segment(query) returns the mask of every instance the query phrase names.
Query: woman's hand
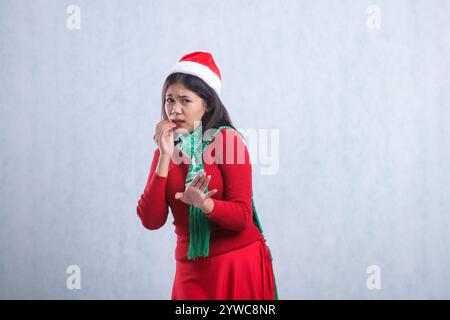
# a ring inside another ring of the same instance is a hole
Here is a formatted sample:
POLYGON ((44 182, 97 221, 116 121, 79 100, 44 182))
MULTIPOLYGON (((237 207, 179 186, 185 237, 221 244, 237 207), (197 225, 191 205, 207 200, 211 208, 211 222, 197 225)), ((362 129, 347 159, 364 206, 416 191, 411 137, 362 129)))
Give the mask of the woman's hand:
POLYGON ((175 199, 179 199, 184 202, 188 204, 192 204, 196 207, 202 209, 205 202, 212 195, 217 192, 217 188, 206 193, 204 192, 210 181, 211 176, 206 177, 206 175, 204 171, 198 173, 187 187, 184 192, 177 192, 175 195, 175 199))
POLYGON ((158 146, 161 155, 169 155, 171 158, 174 150, 174 139, 173 135, 176 124, 171 122, 168 120, 163 120, 158 122, 155 128, 155 133, 153 139, 158 146))

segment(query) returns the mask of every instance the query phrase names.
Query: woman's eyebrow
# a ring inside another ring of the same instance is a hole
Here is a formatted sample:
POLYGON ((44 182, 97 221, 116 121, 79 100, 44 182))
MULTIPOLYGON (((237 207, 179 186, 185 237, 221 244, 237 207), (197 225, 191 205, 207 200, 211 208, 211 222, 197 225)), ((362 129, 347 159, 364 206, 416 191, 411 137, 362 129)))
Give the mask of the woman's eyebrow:
MULTIPOLYGON (((179 98, 191 98, 188 96, 176 96, 179 98)), ((169 97, 172 97, 172 94, 168 94, 165 96, 169 97)))

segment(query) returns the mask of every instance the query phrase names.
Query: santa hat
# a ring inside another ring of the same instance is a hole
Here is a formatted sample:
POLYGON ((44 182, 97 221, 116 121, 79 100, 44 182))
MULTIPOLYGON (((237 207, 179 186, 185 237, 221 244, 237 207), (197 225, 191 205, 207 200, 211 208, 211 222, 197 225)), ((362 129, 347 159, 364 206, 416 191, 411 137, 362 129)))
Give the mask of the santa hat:
POLYGON ((193 75, 198 77, 208 84, 220 97, 221 85, 221 75, 219 70, 217 66, 214 61, 212 54, 207 52, 200 51, 196 51, 185 55, 171 68, 168 75, 179 72, 193 75))

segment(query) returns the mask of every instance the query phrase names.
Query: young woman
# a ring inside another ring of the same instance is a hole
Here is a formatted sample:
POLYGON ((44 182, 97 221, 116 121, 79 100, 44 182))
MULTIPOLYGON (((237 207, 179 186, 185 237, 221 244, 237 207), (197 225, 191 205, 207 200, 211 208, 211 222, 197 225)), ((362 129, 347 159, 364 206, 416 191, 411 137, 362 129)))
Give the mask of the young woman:
POLYGON ((157 147, 154 152, 146 187, 138 202, 137 213, 144 227, 153 231, 164 225, 167 219, 169 206, 173 215, 177 242, 175 251, 176 267, 171 299, 278 299, 270 251, 265 241, 253 201, 251 160, 243 138, 233 125, 226 109, 219 98, 220 94, 221 74, 210 53, 198 51, 183 56, 171 69, 164 83, 162 91, 162 120, 156 124, 154 137, 157 147))

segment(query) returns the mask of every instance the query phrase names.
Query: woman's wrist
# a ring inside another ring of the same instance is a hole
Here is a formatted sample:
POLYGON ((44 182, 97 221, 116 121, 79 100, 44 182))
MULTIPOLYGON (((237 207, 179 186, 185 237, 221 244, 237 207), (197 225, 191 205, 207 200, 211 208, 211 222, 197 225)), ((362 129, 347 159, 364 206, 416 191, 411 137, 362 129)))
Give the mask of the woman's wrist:
POLYGON ((159 176, 163 177, 167 177, 168 176, 168 172, 169 164, 171 160, 171 158, 170 156, 165 154, 161 154, 158 160, 157 166, 155 170, 156 174, 159 176))
POLYGON ((214 207, 214 202, 211 198, 207 198, 204 202, 200 208, 203 213, 207 216, 209 216, 211 213, 214 207))

